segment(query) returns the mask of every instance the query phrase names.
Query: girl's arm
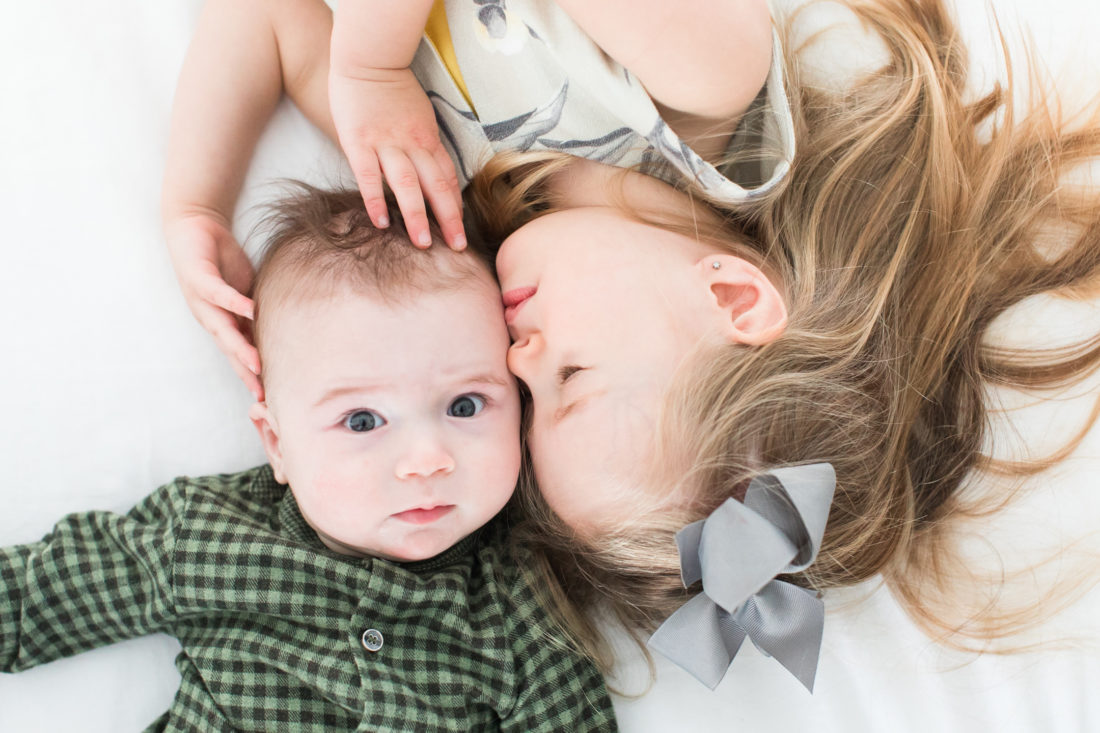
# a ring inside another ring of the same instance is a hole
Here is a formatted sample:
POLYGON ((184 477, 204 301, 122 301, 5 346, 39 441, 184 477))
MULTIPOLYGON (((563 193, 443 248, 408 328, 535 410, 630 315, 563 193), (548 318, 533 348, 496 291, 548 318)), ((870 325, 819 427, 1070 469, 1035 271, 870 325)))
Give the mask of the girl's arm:
POLYGON ((327 72, 327 46, 332 17, 323 2, 316 0, 268 2, 261 0, 208 0, 202 11, 177 84, 168 145, 163 200, 166 219, 188 213, 197 206, 199 213, 214 213, 229 221, 257 140, 286 88, 312 123, 334 138, 323 81, 327 72))
POLYGON ((339 73, 353 72, 360 69, 381 70, 395 70, 408 68, 411 64, 424 30, 434 0, 403 0, 397 3, 390 0, 341 0, 334 12, 331 52, 333 71, 339 73))
POLYGON ((704 158, 712 161, 725 150, 729 136, 767 79, 772 59, 772 20, 766 0, 683 0, 673 3, 662 0, 557 0, 558 4, 604 51, 638 77, 670 126, 704 158))
POLYGON ((332 16, 322 0, 209 0, 202 10, 196 33, 187 53, 177 87, 168 142, 162 198, 162 214, 169 251, 183 294, 197 320, 211 333, 246 386, 261 400, 259 356, 237 320, 251 318, 252 303, 244 294, 251 284, 252 266, 231 233, 231 221, 239 192, 257 140, 285 89, 311 122, 335 139, 327 98, 328 47, 332 16))
POLYGON ((427 247, 432 242, 424 202, 425 196, 436 216, 445 241, 455 249, 464 249, 460 190, 454 166, 440 139, 433 107, 409 67, 419 45, 433 0, 341 0, 336 10, 332 37, 329 88, 332 115, 342 148, 350 164, 373 224, 382 228, 389 225, 383 193, 383 177, 393 191, 412 242, 427 247))

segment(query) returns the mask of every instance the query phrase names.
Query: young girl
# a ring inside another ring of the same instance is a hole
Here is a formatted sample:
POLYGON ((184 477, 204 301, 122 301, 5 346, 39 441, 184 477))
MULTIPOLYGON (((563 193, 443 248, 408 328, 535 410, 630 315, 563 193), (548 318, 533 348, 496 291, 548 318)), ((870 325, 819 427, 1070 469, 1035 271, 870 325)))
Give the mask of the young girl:
POLYGON ((818 591, 882 575, 912 615, 934 633, 979 641, 1020 629, 1031 615, 982 597, 978 606, 957 606, 950 584, 968 571, 947 539, 956 520, 1003 506, 1008 496, 962 494, 964 479, 980 469, 1020 477, 1051 465, 1085 435, 1096 414, 1063 451, 1033 462, 994 461, 989 455, 990 386, 1026 389, 1072 385, 1100 366, 1100 334, 1060 349, 1010 348, 986 340, 997 318, 1031 295, 1089 296, 1100 278, 1100 194, 1069 175, 1100 153, 1100 115, 1061 121, 1051 100, 1019 113, 1019 99, 1009 88, 968 99, 967 57, 947 9, 937 2, 850 3, 887 51, 884 65, 837 93, 804 82, 795 59, 790 78, 798 152, 777 196, 708 209, 658 205, 645 195, 660 183, 626 175, 599 200, 590 197, 591 164, 549 154, 497 160, 471 186, 483 230, 500 245, 497 263, 506 301, 513 295, 511 369, 529 386, 533 402, 528 437, 538 491, 529 490, 530 542, 543 547, 548 594, 592 654, 610 661, 599 635, 582 610, 602 601, 630 628, 652 631, 708 585, 694 583, 679 531, 707 518, 773 468, 827 462, 835 468, 836 492, 815 562, 808 567, 787 566, 785 579, 818 591), (664 228, 667 242, 639 241, 642 226, 664 228))

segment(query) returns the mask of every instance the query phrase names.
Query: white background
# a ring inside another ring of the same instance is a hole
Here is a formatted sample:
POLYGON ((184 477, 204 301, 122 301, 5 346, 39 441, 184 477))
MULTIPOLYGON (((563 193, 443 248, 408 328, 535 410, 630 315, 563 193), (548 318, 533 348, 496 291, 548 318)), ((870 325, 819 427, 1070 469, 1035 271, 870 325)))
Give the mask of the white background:
MULTIPOLYGON (((262 452, 245 415, 250 397, 187 310, 177 290, 161 237, 157 204, 173 84, 200 6, 196 0, 116 0, 110 3, 1 0, 0 9, 0 465, 0 544, 37 540, 65 512, 94 508, 124 511, 140 496, 176 475, 235 470, 262 462, 262 452)), ((1100 602, 1095 591, 1038 636, 1048 640, 1071 635, 1068 648, 1006 658, 971 658, 948 652, 917 633, 886 593, 871 585, 828 598, 830 612, 816 694, 810 696, 771 661, 746 647, 714 694, 659 661, 659 684, 641 700, 618 700, 624 731, 785 729, 797 725, 820 731, 1032 730, 1100 730, 1100 665, 1095 646, 1100 602)), ((0 731, 74 730, 138 731, 168 707, 178 680, 172 661, 179 645, 167 637, 151 636, 12 676, 0 676, 0 731)), ((1033 493, 989 532, 1025 549, 1096 527, 1100 437, 1095 430, 1071 462, 1037 482, 1033 493)), ((1092 48, 1100 17, 1093 0, 1052 0, 1043 4, 997 0, 1009 28, 1017 5, 1054 68, 1096 93, 1099 55, 1092 48)), ((281 175, 330 182, 340 171, 339 156, 286 104, 261 144, 246 192, 245 205, 264 199, 263 183, 281 175)), ((1011 419, 1026 444, 1062 431, 1083 413, 1079 398, 1016 412, 1011 419)), ((1029 309, 1005 332, 1029 338, 1083 323, 1100 323, 1096 307, 1029 309)), ((872 55, 846 36, 823 43, 820 72, 827 81, 872 55)), ((982 65, 990 59, 984 3, 964 0, 965 26, 982 65)), ((635 692, 646 667, 636 660, 621 669, 621 683, 635 692)))

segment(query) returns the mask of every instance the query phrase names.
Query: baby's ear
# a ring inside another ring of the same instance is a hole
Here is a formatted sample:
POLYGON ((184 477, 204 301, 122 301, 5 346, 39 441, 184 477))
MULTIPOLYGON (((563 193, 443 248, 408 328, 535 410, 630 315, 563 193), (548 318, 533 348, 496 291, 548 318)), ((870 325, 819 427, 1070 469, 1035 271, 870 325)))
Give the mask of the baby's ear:
POLYGON ((265 401, 252 404, 249 410, 249 417, 258 432, 277 481, 281 483, 287 483, 283 465, 278 426, 273 414, 265 401))
POLYGON ((746 260, 732 255, 713 255, 705 258, 699 263, 709 290, 720 333, 732 343, 759 345, 771 342, 783 334, 787 323, 787 308, 781 293, 760 269, 746 260))

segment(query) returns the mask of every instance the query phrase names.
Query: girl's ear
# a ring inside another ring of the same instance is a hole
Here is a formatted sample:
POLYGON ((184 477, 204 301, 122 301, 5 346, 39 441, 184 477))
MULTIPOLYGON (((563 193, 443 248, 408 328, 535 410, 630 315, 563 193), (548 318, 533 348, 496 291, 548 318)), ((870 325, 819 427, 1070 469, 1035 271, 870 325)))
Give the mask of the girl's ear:
POLYGON ((277 481, 281 483, 288 483, 283 468, 283 457, 281 452, 280 441, 277 422, 266 402, 256 402, 249 408, 249 418, 257 429, 277 481))
POLYGON ((732 255, 710 255, 699 262, 710 296, 710 304, 715 309, 720 333, 731 343, 741 343, 749 345, 761 345, 773 341, 783 333, 787 324, 787 312, 786 305, 779 291, 760 269, 746 260, 732 255))

